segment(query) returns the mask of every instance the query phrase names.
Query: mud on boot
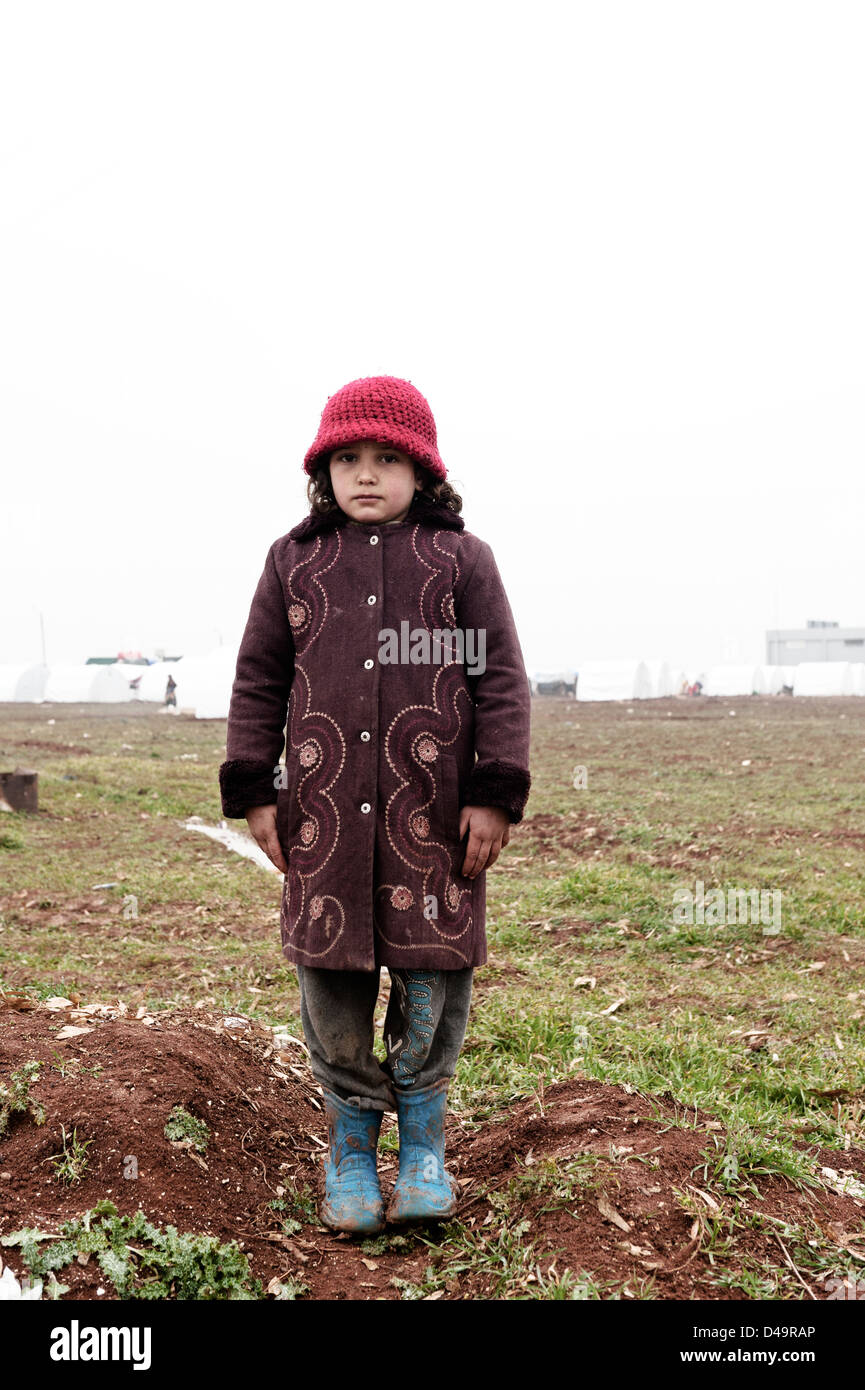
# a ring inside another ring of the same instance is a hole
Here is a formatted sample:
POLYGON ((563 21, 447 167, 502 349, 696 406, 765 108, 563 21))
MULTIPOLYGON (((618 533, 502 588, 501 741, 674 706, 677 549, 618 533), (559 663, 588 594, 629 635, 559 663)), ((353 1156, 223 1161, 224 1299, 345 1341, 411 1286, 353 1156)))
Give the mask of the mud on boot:
POLYGON ((448 1078, 416 1092, 395 1087, 399 1128, 399 1175, 387 1209, 387 1220, 395 1223, 447 1219, 455 1213, 460 1195, 460 1186, 444 1167, 444 1125, 447 1100, 448 1078))
POLYGON ((346 1101, 325 1089, 323 1093, 328 1129, 328 1151, 325 1161, 325 1197, 319 1208, 319 1216, 323 1224, 332 1229, 367 1235, 378 1233, 384 1228, 384 1205, 376 1167, 377 1144, 383 1116, 381 1110, 362 1108, 346 1101))

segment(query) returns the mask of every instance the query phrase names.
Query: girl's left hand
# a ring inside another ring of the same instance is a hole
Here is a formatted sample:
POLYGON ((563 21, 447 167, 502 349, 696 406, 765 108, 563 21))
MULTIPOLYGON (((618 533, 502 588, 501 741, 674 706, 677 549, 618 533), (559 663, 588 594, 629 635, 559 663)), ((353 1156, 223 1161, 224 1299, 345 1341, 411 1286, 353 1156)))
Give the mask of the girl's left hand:
POLYGON ((503 809, 491 806, 467 806, 462 807, 460 814, 460 835, 461 841, 468 829, 469 837, 465 858, 461 872, 463 876, 473 879, 494 864, 503 846, 509 844, 511 819, 503 809))

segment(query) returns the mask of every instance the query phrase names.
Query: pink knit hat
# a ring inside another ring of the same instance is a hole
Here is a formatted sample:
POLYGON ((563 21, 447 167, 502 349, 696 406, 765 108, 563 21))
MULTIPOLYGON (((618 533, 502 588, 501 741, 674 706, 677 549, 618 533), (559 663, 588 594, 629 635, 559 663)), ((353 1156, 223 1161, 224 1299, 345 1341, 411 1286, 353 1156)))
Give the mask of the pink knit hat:
POLYGON ((367 439, 390 445, 408 454, 417 462, 423 464, 439 481, 446 478, 447 470, 438 453, 435 421, 426 399, 409 381, 391 376, 378 376, 353 380, 329 397, 323 411, 317 436, 304 458, 304 468, 312 477, 317 467, 324 465, 330 452, 341 446, 367 439))

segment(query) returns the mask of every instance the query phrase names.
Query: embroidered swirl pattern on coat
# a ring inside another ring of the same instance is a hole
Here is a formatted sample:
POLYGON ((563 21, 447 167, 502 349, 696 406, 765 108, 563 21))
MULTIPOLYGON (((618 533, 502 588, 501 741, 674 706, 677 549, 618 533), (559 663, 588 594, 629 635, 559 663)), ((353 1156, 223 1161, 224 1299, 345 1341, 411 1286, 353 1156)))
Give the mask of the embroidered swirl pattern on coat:
POLYGON ((342 545, 338 531, 317 537, 311 553, 295 565, 288 577, 286 601, 287 611, 297 653, 304 651, 319 634, 327 619, 329 603, 327 592, 321 579, 339 561, 342 545))
POLYGON ((326 623, 331 605, 323 578, 338 563, 343 542, 337 531, 317 537, 313 549, 292 568, 287 581, 286 605, 296 651, 295 674, 288 705, 288 746, 297 756, 300 769, 295 792, 295 804, 288 809, 293 821, 300 815, 299 829, 288 850, 288 872, 284 878, 281 913, 281 934, 283 946, 299 934, 305 946, 293 945, 311 960, 320 960, 334 947, 345 927, 345 909, 337 897, 317 893, 307 905, 311 882, 322 871, 338 845, 340 826, 339 810, 330 794, 343 768, 346 748, 343 731, 333 718, 312 708, 312 687, 303 663, 303 654, 319 636, 326 623))
MULTIPOLYGON (((439 787, 444 790, 444 778, 437 780, 435 770, 441 749, 456 742, 462 727, 460 701, 468 712, 472 706, 462 664, 452 657, 434 671, 431 705, 415 704, 402 710, 385 733, 384 754, 400 785, 388 801, 385 813, 387 839, 394 853, 421 879, 424 930, 433 932, 441 945, 462 962, 467 958, 459 944, 462 938, 472 939, 472 882, 457 872, 465 850, 433 835, 430 811, 434 808, 439 787)), ((454 627, 453 587, 458 573, 453 533, 438 531, 431 534, 418 525, 412 536, 412 551, 428 575, 419 591, 420 623, 430 632, 454 627)), ((411 917, 401 914, 393 896, 394 885, 380 885, 375 897, 376 923, 383 939, 395 949, 412 950, 411 917)), ((446 808, 440 808, 439 826, 443 828, 446 808)))
MULTIPOLYGON (((385 734, 384 754, 400 785, 388 800, 385 810, 386 835, 392 851, 422 882, 422 900, 436 899, 433 915, 424 914, 424 927, 462 958, 457 942, 472 932, 472 882, 457 872, 465 853, 463 846, 445 838, 444 821, 448 808, 439 807, 439 829, 433 833, 431 812, 446 783, 435 775, 440 752, 455 741, 462 727, 460 704, 470 707, 471 701, 460 665, 452 663, 439 668, 433 682, 434 705, 412 705, 400 712, 385 734)), ((412 949, 411 929, 389 894, 390 885, 380 885, 376 895, 376 923, 388 945, 412 949)))
POLYGON ((453 532, 443 531, 430 532, 421 526, 415 526, 412 538, 412 549, 420 564, 430 572, 422 587, 420 598, 420 614, 423 625, 431 632, 438 628, 453 628, 455 624, 455 614, 453 600, 453 588, 459 579, 459 566, 456 557, 457 541, 453 532))

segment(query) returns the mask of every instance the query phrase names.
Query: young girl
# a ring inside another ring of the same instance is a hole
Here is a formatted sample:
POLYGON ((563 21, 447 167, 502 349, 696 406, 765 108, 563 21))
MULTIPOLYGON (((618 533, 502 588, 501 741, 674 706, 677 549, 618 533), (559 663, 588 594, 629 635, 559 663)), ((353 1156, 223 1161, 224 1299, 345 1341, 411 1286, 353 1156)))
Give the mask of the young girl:
POLYGON ((485 876, 523 813, 529 790, 530 687, 509 603, 490 546, 464 528, 460 499, 446 479, 430 405, 409 381, 382 375, 352 381, 327 400, 316 439, 305 455, 311 512, 269 549, 239 651, 220 781, 224 815, 247 818, 252 835, 284 875, 281 914, 282 950, 298 969, 302 1021, 313 1072, 323 1091, 329 1138, 321 1219, 331 1228, 370 1235, 392 1222, 447 1218, 456 1210, 459 1186, 443 1165, 446 1095, 466 1030, 474 968, 485 963, 485 876), (397 1112, 400 1142, 398 1178, 386 1214, 375 1163, 383 1111, 397 1112), (379 1063, 372 1050, 381 965, 388 967, 392 989, 384 1026, 387 1061, 379 1063))

